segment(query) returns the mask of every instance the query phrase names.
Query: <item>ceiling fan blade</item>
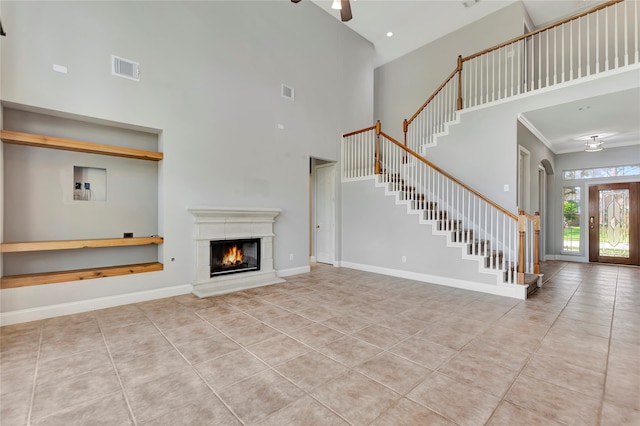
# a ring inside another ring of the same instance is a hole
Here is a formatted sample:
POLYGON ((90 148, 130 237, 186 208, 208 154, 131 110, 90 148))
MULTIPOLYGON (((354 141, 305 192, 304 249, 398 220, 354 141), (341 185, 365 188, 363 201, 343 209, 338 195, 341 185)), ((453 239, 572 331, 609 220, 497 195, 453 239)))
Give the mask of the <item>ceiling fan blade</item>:
POLYGON ((352 16, 350 4, 349 0, 341 0, 341 20, 342 22, 346 22, 352 19, 352 16))

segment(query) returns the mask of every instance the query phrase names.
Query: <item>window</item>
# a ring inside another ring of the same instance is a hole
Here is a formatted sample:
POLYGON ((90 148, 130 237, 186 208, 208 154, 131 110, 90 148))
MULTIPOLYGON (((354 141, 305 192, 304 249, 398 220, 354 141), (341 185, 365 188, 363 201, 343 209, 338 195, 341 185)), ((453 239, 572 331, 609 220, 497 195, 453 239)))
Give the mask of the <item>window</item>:
POLYGON ((587 169, 567 170, 563 171, 564 180, 601 178, 627 176, 636 176, 640 175, 640 164, 633 165, 617 166, 587 169))
POLYGON ((576 186, 563 188, 563 222, 562 226, 563 232, 563 252, 576 253, 580 252, 580 187, 576 186))

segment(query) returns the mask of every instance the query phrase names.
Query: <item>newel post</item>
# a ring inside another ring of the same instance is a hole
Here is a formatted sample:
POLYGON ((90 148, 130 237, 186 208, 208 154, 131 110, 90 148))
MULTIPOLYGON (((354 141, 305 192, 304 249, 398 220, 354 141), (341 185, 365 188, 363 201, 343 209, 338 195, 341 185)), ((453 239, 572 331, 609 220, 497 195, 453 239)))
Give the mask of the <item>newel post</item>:
POLYGON ((458 84, 458 85, 457 111, 463 109, 462 87, 462 72, 463 64, 462 55, 459 55, 458 58, 457 62, 458 84))
POLYGON ((540 274, 540 213, 535 211, 534 220, 534 230, 535 234, 534 247, 534 274, 540 274))
POLYGON ((381 173, 380 149, 380 140, 381 128, 381 124, 380 120, 377 120, 375 128, 376 134, 375 157, 375 174, 377 175, 381 173))
POLYGON ((525 245, 526 223, 526 217, 523 210, 519 210, 518 222, 519 244, 518 262, 517 269, 517 284, 524 284, 525 258, 525 245))
POLYGON ((404 145, 406 148, 407 144, 407 140, 408 124, 408 120, 406 119, 404 119, 403 124, 404 141, 404 145))

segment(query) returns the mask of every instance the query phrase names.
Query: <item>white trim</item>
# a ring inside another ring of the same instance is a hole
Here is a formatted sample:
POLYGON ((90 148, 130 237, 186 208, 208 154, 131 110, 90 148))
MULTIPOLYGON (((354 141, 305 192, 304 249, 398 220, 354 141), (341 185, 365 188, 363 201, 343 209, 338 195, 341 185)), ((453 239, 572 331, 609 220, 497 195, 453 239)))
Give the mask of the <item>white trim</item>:
POLYGON ((116 295, 60 304, 5 312, 0 313, 0 325, 7 325, 38 320, 107 308, 176 296, 190 293, 193 287, 189 284, 167 287, 151 290, 116 295))
POLYGON ((342 261, 340 265, 346 268, 381 274, 396 277, 408 279, 440 285, 502 296, 525 300, 527 295, 527 286, 510 284, 498 285, 488 284, 450 278, 394 269, 386 268, 370 265, 359 264, 350 262, 342 261))
POLYGON ((278 270, 276 274, 278 278, 279 277, 284 277, 302 274, 311 272, 310 271, 310 265, 300 267, 292 268, 278 270))
POLYGON ((371 180, 376 179, 376 176, 378 175, 371 175, 367 176, 352 178, 342 178, 341 181, 343 183, 360 181, 367 180, 371 180))
MULTIPOLYGON (((560 253, 562 254, 557 254, 555 255, 553 260, 556 260, 572 262, 589 263, 588 258, 583 255, 576 255, 564 254, 560 253)), ((551 256, 549 256, 549 260, 551 260, 551 256)))
POLYGON ((559 154, 554 150, 550 141, 536 128, 534 124, 529 121, 522 113, 519 113, 517 119, 522 124, 538 139, 548 148, 555 154, 559 154))
POLYGON ((312 226, 313 236, 313 251, 317 259, 319 253, 318 246, 318 192, 318 169, 327 169, 331 177, 331 181, 328 190, 331 191, 330 213, 329 217, 332 222, 332 232, 330 232, 331 238, 330 248, 331 250, 329 257, 335 259, 337 235, 336 236, 337 228, 336 224, 340 222, 337 216, 336 201, 336 173, 337 169, 335 161, 321 164, 315 164, 313 168, 313 222, 316 226, 312 226))

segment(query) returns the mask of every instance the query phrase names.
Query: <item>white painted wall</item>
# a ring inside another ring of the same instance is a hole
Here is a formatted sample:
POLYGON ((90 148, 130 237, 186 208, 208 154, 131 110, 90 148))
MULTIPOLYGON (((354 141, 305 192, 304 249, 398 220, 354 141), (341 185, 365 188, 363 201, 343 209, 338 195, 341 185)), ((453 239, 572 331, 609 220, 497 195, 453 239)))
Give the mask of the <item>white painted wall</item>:
POLYGON ((432 225, 419 223, 419 215, 408 215, 406 205, 397 205, 393 196, 385 196, 384 187, 376 187, 372 179, 343 183, 343 202, 354 203, 348 209, 344 209, 342 213, 343 235, 342 233, 343 262, 393 270, 399 270, 451 280, 473 281, 493 285, 497 284, 495 275, 485 274, 478 274, 479 265, 476 260, 461 260, 462 250, 458 247, 446 247, 446 236, 432 235, 432 225), (406 263, 402 262, 402 256, 406 256, 406 263))
POLYGON ((491 47, 523 34, 525 10, 521 2, 516 2, 484 18, 470 24, 389 63, 375 69, 375 118, 382 121, 383 131, 401 141, 403 136, 402 125, 404 119, 409 119, 443 82, 450 73, 456 69, 458 55, 467 56, 491 47))
POLYGON ((2 101, 20 105, 159 130, 159 147, 166 159, 159 164, 158 233, 166 238, 159 255, 166 268, 160 272, 2 291, 1 310, 5 312, 191 284, 195 271, 194 221, 186 208, 197 205, 282 208, 275 225, 275 266, 280 272, 308 266, 309 187, 308 182, 309 156, 337 161, 340 133, 369 125, 373 120, 373 46, 308 1, 295 5, 280 1, 147 2, 2 2, 2 20, 12 33, 2 41, 2 101), (112 53, 141 63, 141 83, 112 76, 109 65, 112 53), (295 102, 280 97, 280 83, 295 87, 295 102), (68 74, 52 72, 53 63, 68 67, 68 74))

